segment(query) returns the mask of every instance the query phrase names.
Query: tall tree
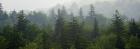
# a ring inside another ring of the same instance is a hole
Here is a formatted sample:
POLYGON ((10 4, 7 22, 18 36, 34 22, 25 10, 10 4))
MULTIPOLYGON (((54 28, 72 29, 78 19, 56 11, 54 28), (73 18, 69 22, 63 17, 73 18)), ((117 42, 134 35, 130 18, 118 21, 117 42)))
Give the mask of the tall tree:
POLYGON ((94 18, 94 25, 93 32, 93 36, 96 40, 97 36, 99 36, 99 31, 98 22, 95 16, 94 18))
POLYGON ((2 3, 0 3, 0 4, 0 13, 4 12, 3 11, 2 8, 3 10, 2 3))
POLYGON ((55 26, 54 35, 53 34, 54 41, 60 44, 61 44, 62 40, 61 41, 62 34, 64 31, 64 21, 62 16, 62 12, 59 8, 58 11, 58 13, 56 22, 55 26))
POLYGON ((80 30, 79 25, 76 19, 77 18, 73 16, 72 20, 69 25, 69 29, 68 36, 69 34, 68 39, 70 40, 67 40, 71 42, 69 43, 73 43, 75 48, 78 49, 76 48, 80 48, 78 47, 79 43, 75 43, 78 42, 79 38, 80 30))
MULTIPOLYGON (((49 17, 50 15, 49 20, 51 21, 53 22, 48 22, 54 26, 56 21, 56 16, 55 9, 54 8, 50 10, 49 17)), ((54 27, 53 26, 53 28, 54 28, 54 27)))
POLYGON ((81 7, 79 10, 79 15, 83 21, 84 18, 83 13, 84 15, 83 10, 81 7))
POLYGON ((61 13, 63 17, 67 17, 67 11, 64 5, 61 10, 61 13))
POLYGON ((18 15, 18 20, 16 26, 16 27, 19 32, 25 32, 26 30, 26 29, 28 23, 28 19, 27 21, 25 15, 23 11, 20 11, 18 15))
POLYGON ((124 42, 122 38, 122 37, 124 34, 124 28, 123 19, 122 19, 120 14, 118 10, 116 10, 114 15, 113 18, 112 23, 113 21, 112 26, 113 24, 112 31, 117 35, 116 40, 116 48, 120 49, 124 49, 124 42))
POLYGON ((134 19, 132 19, 129 23, 129 34, 137 37, 140 37, 140 30, 138 24, 137 25, 134 19))
POLYGON ((83 10, 84 9, 80 8, 79 13, 80 18, 81 20, 80 19, 81 23, 81 27, 85 26, 84 25, 84 17, 83 13, 84 15, 83 10))
POLYGON ((17 31, 23 33, 23 38, 27 39, 29 37, 28 34, 30 32, 27 31, 29 26, 29 21, 27 20, 23 10, 18 13, 18 14, 16 26, 15 26, 17 31))
POLYGON ((8 44, 7 48, 5 49, 19 49, 20 46, 21 48, 24 44, 23 37, 22 39, 22 34, 20 32, 16 32, 14 28, 8 25, 9 26, 5 26, 3 29, 3 33, 5 34, 3 34, 5 38, 9 41, 8 44))
POLYGON ((13 25, 16 24, 17 20, 16 17, 17 19, 17 12, 15 10, 10 13, 11 22, 13 25))
POLYGON ((96 15, 94 10, 94 6, 92 5, 90 5, 90 9, 89 14, 90 16, 93 20, 93 30, 91 34, 91 38, 93 42, 94 41, 98 35, 99 34, 98 23, 97 18, 96 20, 96 15))
POLYGON ((6 13, 3 9, 2 3, 0 3, 0 24, 1 22, 0 27, 6 26, 5 25, 8 23, 7 19, 8 21, 8 16, 7 11, 6 13))
POLYGON ((95 10, 93 5, 91 3, 90 8, 89 15, 90 17, 94 17, 95 15, 95 10))
POLYGON ((122 35, 124 30, 124 26, 123 19, 122 19, 120 14, 118 10, 116 10, 114 15, 113 18, 112 23, 113 21, 112 26, 113 24, 112 31, 114 32, 118 35, 122 35))

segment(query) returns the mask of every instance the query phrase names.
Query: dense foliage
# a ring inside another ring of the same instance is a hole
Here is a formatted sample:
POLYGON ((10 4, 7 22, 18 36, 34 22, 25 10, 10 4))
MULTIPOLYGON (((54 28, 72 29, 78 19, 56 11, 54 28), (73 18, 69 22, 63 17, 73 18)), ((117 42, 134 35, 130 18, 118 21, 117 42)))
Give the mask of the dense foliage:
POLYGON ((27 13, 22 10, 18 12, 17 11, 7 12, 2 9, 1 4, 0 5, 0 49, 140 49, 140 26, 137 20, 136 22, 134 19, 126 21, 128 19, 124 19, 123 15, 117 10, 114 13, 112 17, 113 18, 107 18, 102 15, 96 13, 93 5, 90 5, 89 9, 88 16, 85 16, 84 17, 82 8, 79 9, 79 16, 74 15, 73 12, 71 12, 69 13, 63 5, 63 7, 58 9, 56 13, 55 10, 52 10, 50 11, 51 15, 49 15, 49 16, 42 12, 31 12, 27 13))

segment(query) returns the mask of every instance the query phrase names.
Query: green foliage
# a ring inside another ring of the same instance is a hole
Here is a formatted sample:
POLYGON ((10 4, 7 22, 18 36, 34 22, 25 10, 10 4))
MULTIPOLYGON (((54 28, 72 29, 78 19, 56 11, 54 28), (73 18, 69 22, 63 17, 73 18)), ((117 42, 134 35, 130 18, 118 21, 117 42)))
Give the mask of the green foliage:
POLYGON ((6 49, 6 48, 8 45, 8 41, 5 37, 1 36, 0 37, 0 49, 6 49))
POLYGON ((139 38, 135 36, 131 36, 127 42, 125 48, 128 49, 140 49, 140 39, 139 38))
POLYGON ((120 14, 118 10, 116 10, 112 21, 112 32, 114 32, 117 36, 116 40, 117 38, 116 42, 115 46, 116 44, 116 48, 120 49, 124 49, 124 42, 123 37, 124 39, 123 35, 124 37, 126 33, 123 31, 125 31, 124 26, 124 20, 122 19, 120 14))
POLYGON ((17 49, 22 46, 24 45, 24 39, 22 37, 22 33, 18 32, 16 32, 14 28, 8 25, 4 27, 3 30, 3 36, 9 41, 7 47, 9 49, 9 48, 12 49, 17 49))
POLYGON ((138 36, 140 36, 140 35, 139 32, 140 34, 140 29, 138 25, 133 18, 129 23, 129 35, 138 36))
POLYGON ((106 22, 107 19, 101 15, 96 13, 92 4, 90 7, 90 10, 88 16, 84 18, 84 13, 81 8, 79 12, 79 17, 74 16, 74 13, 68 14, 67 11, 63 5, 62 9, 58 9, 57 16, 56 18, 55 10, 52 10, 51 14, 53 14, 47 18, 45 13, 44 15, 42 12, 33 12, 25 14, 23 11, 18 12, 14 11, 10 14, 8 14, 8 12, 3 11, 1 5, 0 6, 0 49, 140 49, 140 28, 139 28, 140 26, 133 20, 130 21, 129 24, 126 23, 118 11, 119 10, 116 10, 112 20, 112 22, 110 21, 107 22, 112 23, 111 25, 109 24, 107 24, 108 26, 106 26, 106 22), (44 20, 39 20, 42 19, 44 20), (11 22, 10 20, 11 18, 11 22), (48 20, 49 18, 49 22, 48 20), (108 27, 109 25, 110 27, 108 27), (37 22, 34 22, 35 21, 37 22), (129 28, 126 28, 127 27, 129 28), (98 36, 99 35, 101 36, 98 36))
POLYGON ((113 18, 112 23, 113 27, 112 25, 112 31, 116 33, 116 34, 120 36, 121 35, 123 34, 124 30, 124 24, 123 19, 122 19, 120 14, 118 10, 116 10, 114 15, 113 18))
POLYGON ((115 47, 116 39, 116 35, 114 34, 111 34, 107 35, 103 35, 98 39, 97 40, 95 43, 95 45, 92 45, 91 48, 96 49, 117 49, 115 47))
POLYGON ((23 47, 20 47, 20 49, 38 49, 38 47, 37 43, 33 42, 31 42, 27 44, 23 47))

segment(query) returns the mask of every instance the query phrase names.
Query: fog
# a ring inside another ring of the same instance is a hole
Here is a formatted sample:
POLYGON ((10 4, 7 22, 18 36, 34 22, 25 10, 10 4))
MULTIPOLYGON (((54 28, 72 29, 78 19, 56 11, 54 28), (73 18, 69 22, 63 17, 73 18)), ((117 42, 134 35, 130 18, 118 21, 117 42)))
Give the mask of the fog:
POLYGON ((139 15, 140 7, 140 0, 0 0, 1 3, 3 4, 4 10, 10 11, 13 10, 37 10, 35 11, 39 10, 46 11, 51 9, 52 8, 58 8, 58 5, 63 5, 69 8, 71 8, 71 7, 75 9, 75 10, 72 11, 75 11, 77 9, 75 8, 83 7, 85 7, 83 8, 87 7, 87 9, 89 4, 94 4, 95 8, 95 11, 98 13, 100 13, 108 17, 112 16, 112 15, 114 11, 114 10, 118 9, 121 13, 129 17, 134 18, 139 18, 140 14, 139 15))
MULTIPOLYGON (((87 1, 79 0, 0 0, 3 4, 4 8, 7 10, 14 10, 12 9, 19 10, 24 9, 28 10, 32 10, 35 9, 33 10, 38 9, 47 9, 54 6, 58 4, 69 4, 73 2, 77 2, 81 4, 86 4, 87 2, 91 2, 91 0, 85 0, 87 1)), ((93 3, 100 1, 100 2, 103 1, 111 1, 109 0, 92 0, 92 4, 93 3)))

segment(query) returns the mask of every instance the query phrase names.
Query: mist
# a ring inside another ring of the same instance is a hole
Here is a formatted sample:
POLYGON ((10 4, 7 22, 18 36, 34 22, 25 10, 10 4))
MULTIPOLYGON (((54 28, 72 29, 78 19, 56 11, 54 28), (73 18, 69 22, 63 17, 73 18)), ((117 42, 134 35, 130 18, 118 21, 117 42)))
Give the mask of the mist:
POLYGON ((0 49, 140 49, 140 0, 0 0, 0 49))
MULTIPOLYGON (((76 8, 76 9, 80 7, 88 7, 89 4, 94 4, 95 8, 95 11, 98 13, 104 14, 107 18, 108 17, 112 16, 114 10, 118 9, 119 11, 125 15, 130 18, 133 18, 138 19, 140 14, 139 15, 140 5, 140 1, 138 0, 85 0, 87 1, 83 0, 85 1, 81 0, 0 0, 3 4, 4 9, 8 11, 17 10, 25 10, 29 11, 27 10, 33 11, 31 10, 40 11, 46 11, 44 12, 50 11, 48 10, 59 5, 66 6, 68 8, 72 8, 70 7, 75 8, 76 8), (72 4, 76 4, 77 5, 73 5, 76 7, 72 7, 72 4)), ((87 8, 86 10, 88 10, 87 8)))

